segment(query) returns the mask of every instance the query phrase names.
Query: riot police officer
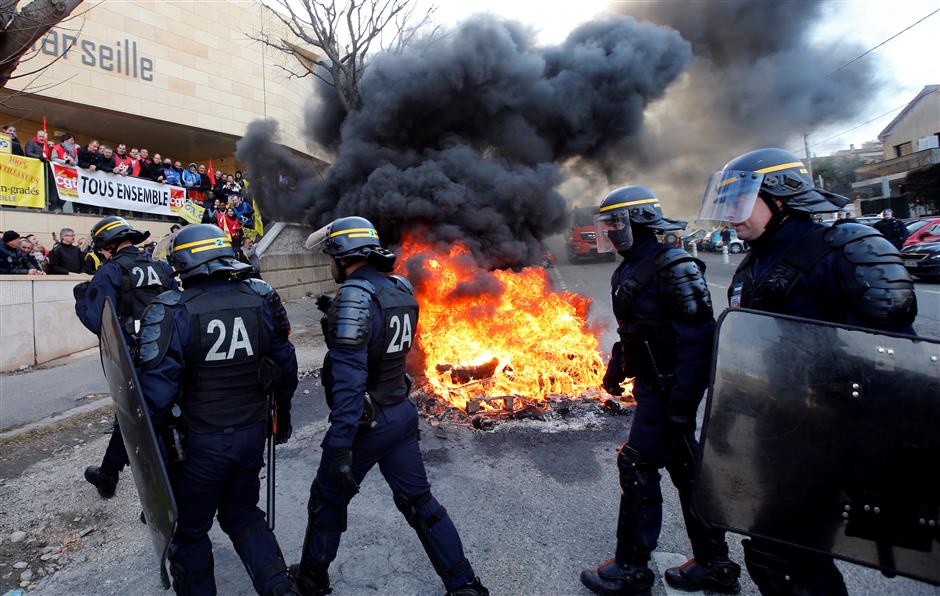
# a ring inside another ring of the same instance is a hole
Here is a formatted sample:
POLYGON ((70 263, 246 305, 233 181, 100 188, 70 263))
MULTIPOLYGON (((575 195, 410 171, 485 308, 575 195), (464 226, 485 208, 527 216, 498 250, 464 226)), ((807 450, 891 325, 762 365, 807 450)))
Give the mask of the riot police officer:
MULTIPOLYGON (((728 162, 709 182, 698 216, 699 220, 734 224, 738 237, 749 243, 751 250, 738 267, 728 291, 730 307, 752 309, 823 321, 912 334, 917 308, 913 285, 895 247, 873 228, 853 222, 827 228, 813 221, 814 214, 838 211, 848 203, 847 198, 816 188, 800 158, 782 149, 767 148, 746 153, 728 162)), ((831 558, 766 540, 756 538, 744 541, 745 562, 748 572, 764 595, 847 594, 843 579, 831 558)))
MULTIPOLYGON (((156 261, 136 246, 148 238, 151 233, 134 229, 122 217, 108 216, 99 221, 91 230, 92 240, 95 249, 108 256, 108 261, 99 268, 91 281, 78 284, 74 289, 76 313, 83 325, 96 335, 100 335, 102 306, 109 297, 116 308, 124 336, 130 346, 135 346, 138 327, 144 310, 151 300, 163 291, 178 288, 172 270, 168 264, 156 261)), ((84 473, 85 479, 96 487, 102 498, 109 498, 114 495, 121 470, 129 463, 120 429, 115 420, 114 429, 101 465, 87 467, 84 473)))
POLYGON ((655 234, 684 229, 686 223, 664 218, 659 199, 647 187, 627 185, 608 194, 598 209, 598 251, 616 250, 624 257, 611 279, 613 308, 618 324, 619 341, 615 343, 603 384, 607 393, 623 395, 622 381, 633 376, 637 404, 628 438, 617 457, 622 493, 620 503, 615 557, 596 568, 582 571, 581 582, 595 593, 617 595, 650 594, 655 578, 648 564, 661 530, 662 504, 659 470, 665 467, 677 488, 694 558, 664 574, 668 583, 678 588, 733 593, 739 590, 740 567, 729 559, 723 532, 714 531, 691 513, 691 482, 697 445, 694 435, 697 409, 708 382, 709 366, 715 325, 710 295, 703 276, 704 264, 681 249, 662 244, 655 234))
POLYGON ((168 245, 170 262, 183 281, 185 290, 162 292, 144 313, 139 354, 142 388, 156 427, 166 421, 176 403, 185 429, 182 460, 170 464, 169 473, 178 508, 178 523, 168 552, 174 588, 178 594, 215 594, 212 547, 207 534, 217 513, 221 529, 229 536, 259 595, 292 594, 286 566, 275 536, 266 526, 264 514, 257 506, 265 440, 270 428, 270 398, 276 405, 275 442, 283 443, 291 436, 291 399, 298 383, 296 354, 289 338, 290 326, 285 309, 276 291, 260 279, 240 279, 252 269, 237 260, 230 238, 215 225, 190 225, 177 232, 168 245))
POLYGON ((471 596, 488 594, 465 557, 457 530, 443 506, 433 497, 419 449, 417 409, 409 399, 410 379, 405 372, 406 358, 413 345, 418 317, 418 305, 409 282, 403 277, 390 275, 396 255, 381 247, 375 227, 363 217, 347 217, 336 220, 308 237, 306 247, 321 250, 332 258, 332 276, 341 285, 333 298, 318 301, 325 314, 322 322, 329 351, 324 363, 323 384, 331 410, 331 425, 323 440, 320 466, 311 486, 308 507, 309 518, 300 563, 292 569, 300 594, 315 595, 331 593, 328 567, 335 558, 342 533, 346 528, 347 507, 367 472, 377 463, 393 493, 394 501, 416 533, 449 595, 471 596))

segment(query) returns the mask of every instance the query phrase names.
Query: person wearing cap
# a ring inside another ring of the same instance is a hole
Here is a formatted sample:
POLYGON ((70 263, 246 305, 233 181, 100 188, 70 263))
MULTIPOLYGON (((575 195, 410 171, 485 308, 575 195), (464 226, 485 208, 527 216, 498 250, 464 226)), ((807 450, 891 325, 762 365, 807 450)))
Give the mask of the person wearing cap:
POLYGON ((342 532, 346 529, 347 507, 368 472, 377 464, 393 493, 393 501, 413 528, 450 596, 484 596, 489 594, 465 557, 459 535, 448 513, 432 494, 419 447, 418 413, 409 398, 411 379, 405 372, 406 359, 413 345, 418 321, 418 306, 410 282, 402 276, 390 275, 397 257, 381 246, 378 234, 372 223, 362 217, 345 217, 336 220, 307 237, 306 248, 321 251, 332 258, 332 276, 340 286, 334 296, 321 295, 316 304, 326 314, 321 321, 328 350, 321 375, 327 402, 331 409, 329 428, 321 444, 322 450, 318 471, 311 485, 308 507, 308 521, 300 563, 291 569, 300 595, 326 595, 332 591, 328 570, 337 553, 342 532))
POLYGON ((144 312, 139 354, 140 380, 145 401, 157 426, 178 407, 186 431, 182 442, 185 457, 169 466, 170 481, 178 507, 178 518, 168 555, 175 592, 182 595, 216 594, 212 549, 208 533, 216 515, 222 531, 228 535, 258 594, 273 596, 294 593, 277 540, 258 505, 265 441, 270 431, 276 444, 284 443, 292 436, 291 402, 298 383, 298 368, 287 313, 276 291, 264 281, 245 278, 252 269, 237 260, 231 240, 214 225, 200 224, 186 226, 165 241, 170 263, 183 280, 186 289, 161 293, 144 312), (272 401, 276 409, 273 421, 268 418, 272 401))
MULTIPOLYGON (((918 313, 913 283, 896 248, 877 231, 868 226, 845 220, 828 228, 813 221, 813 215, 841 211, 850 199, 816 187, 804 163, 793 153, 777 148, 763 148, 735 157, 709 179, 698 213, 698 222, 733 225, 739 238, 749 243, 751 249, 736 269, 727 293, 730 309, 742 308, 831 323, 913 335, 913 323, 918 313)), ((756 536, 743 542, 744 560, 748 573, 762 594, 801 595, 847 595, 844 579, 830 556, 756 536)), ((766 470, 766 486, 774 486, 777 492, 789 488, 773 479, 773 470, 766 470)), ((772 400, 772 395, 754 395, 756 401, 772 400)), ((761 462, 761 453, 748 453, 748 457, 761 462)), ((734 448, 734 437, 729 437, 729 450, 734 448)), ((801 443, 800 449, 814 448, 801 443)))
MULTIPOLYGON (((137 335, 143 311, 152 299, 165 290, 178 288, 173 272, 167 263, 156 261, 137 246, 149 238, 150 232, 133 229, 122 217, 108 216, 97 222, 91 231, 93 246, 108 257, 95 274, 91 281, 77 284, 73 291, 76 300, 75 311, 82 324, 95 335, 100 335, 102 312, 106 299, 110 299, 116 310, 125 340, 132 348, 137 345, 137 335)), ((120 472, 128 462, 127 455, 117 421, 101 465, 88 467, 85 471, 85 479, 95 486, 103 499, 114 496, 120 472)))
POLYGON ((40 275, 44 273, 41 270, 31 265, 20 250, 21 236, 16 232, 12 230, 8 230, 2 234, 2 243, 0 243, 0 274, 19 274, 40 275))
POLYGON ((696 411, 707 387, 715 324, 711 299, 704 277, 705 265, 682 249, 660 241, 657 235, 683 230, 687 223, 665 218, 659 198, 646 186, 626 186, 613 190, 603 199, 596 217, 598 252, 616 252, 624 257, 611 278, 612 304, 619 333, 602 384, 609 395, 622 396, 624 379, 633 378, 633 396, 638 404, 626 442, 619 449, 617 460, 621 491, 614 558, 581 573, 581 582, 595 594, 649 595, 655 580, 648 563, 658 541, 662 523, 661 469, 665 468, 679 494, 682 513, 694 557, 681 566, 665 570, 666 582, 677 589, 738 593, 740 566, 730 560, 723 532, 709 527, 691 512, 692 473, 696 462, 696 411))
POLYGON ((194 163, 190 163, 185 171, 184 169, 181 174, 182 185, 189 189, 197 190, 201 183, 201 178, 197 170, 197 165, 194 163))

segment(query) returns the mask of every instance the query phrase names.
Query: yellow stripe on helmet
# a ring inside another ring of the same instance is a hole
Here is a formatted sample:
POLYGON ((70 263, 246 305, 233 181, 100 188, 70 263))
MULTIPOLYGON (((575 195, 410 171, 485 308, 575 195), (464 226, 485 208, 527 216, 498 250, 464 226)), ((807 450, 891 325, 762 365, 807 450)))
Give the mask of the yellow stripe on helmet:
POLYGON ((795 161, 797 162, 792 162, 769 167, 758 170, 754 170, 756 174, 765 174, 775 172, 782 170, 794 168, 805 168, 805 165, 800 161, 795 161))
POLYGON ((718 184, 717 188, 721 188, 729 185, 737 181, 742 178, 737 176, 733 176, 733 177, 727 179, 718 184))
POLYGON ((329 237, 333 237, 348 234, 359 234, 351 237, 364 237, 379 238, 376 230, 372 228, 350 228, 352 229, 343 230, 331 233, 329 237))
POLYGON ((123 225, 128 225, 126 221, 127 220, 119 219, 104 226, 95 233, 95 237, 96 236, 107 230, 123 225))
POLYGON ((215 250, 223 248, 231 248, 231 242, 227 242, 220 245, 213 245, 194 248, 191 251, 193 254, 204 251, 211 250, 215 250))
POLYGON ((654 198, 650 198, 648 199, 644 199, 625 202, 604 207, 601 207, 599 210, 601 213, 615 209, 619 208, 652 203, 658 203, 660 199, 654 198))
POLYGON ((225 244, 231 245, 231 240, 226 238, 211 238, 209 239, 199 240, 174 247, 174 252, 186 249, 193 247, 211 244, 215 246, 221 246, 225 244))

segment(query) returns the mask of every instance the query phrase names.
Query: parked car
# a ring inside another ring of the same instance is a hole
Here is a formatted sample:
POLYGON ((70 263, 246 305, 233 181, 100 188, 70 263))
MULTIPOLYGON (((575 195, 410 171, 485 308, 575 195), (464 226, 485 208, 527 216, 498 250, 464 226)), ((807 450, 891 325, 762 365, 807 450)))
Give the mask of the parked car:
POLYGON ((566 250, 568 261, 573 264, 587 260, 597 259, 599 256, 611 260, 616 258, 616 253, 610 253, 599 255, 597 251, 596 232, 594 220, 595 208, 575 208, 571 227, 566 235, 566 250))
POLYGON ((903 248, 901 252, 901 256, 905 266, 909 273, 919 278, 927 280, 940 280, 940 241, 934 241, 915 244, 903 248))
POLYGON ((904 248, 914 245, 927 242, 933 242, 940 241, 940 217, 933 217, 919 220, 908 225, 908 237, 904 244, 904 248))
MULTIPOLYGON (((724 244, 721 237, 721 229, 716 229, 707 236, 707 240, 703 241, 701 246, 707 250, 713 252, 721 252, 723 248, 724 244)), ((745 252, 747 248, 744 242, 738 238, 734 228, 730 228, 729 253, 738 254, 745 252)))
POLYGON ((708 236, 708 232, 703 229, 693 231, 682 238, 682 247, 687 251, 692 249, 692 245, 696 246, 699 250, 703 250, 701 245, 706 236, 708 236))

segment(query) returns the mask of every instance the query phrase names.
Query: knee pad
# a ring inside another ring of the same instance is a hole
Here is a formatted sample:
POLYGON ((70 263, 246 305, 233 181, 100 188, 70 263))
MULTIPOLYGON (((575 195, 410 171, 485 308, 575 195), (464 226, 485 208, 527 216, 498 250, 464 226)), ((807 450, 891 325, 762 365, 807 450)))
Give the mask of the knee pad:
POLYGON ((428 491, 414 498, 410 498, 400 493, 394 493, 393 498, 396 505, 411 526, 414 527, 419 524, 429 530, 437 523, 447 515, 446 509, 435 500, 432 494, 428 491), (424 511, 432 501, 436 504, 436 508, 432 506, 430 511, 424 511))
POLYGON ((634 492, 647 486, 656 472, 655 468, 645 461, 642 455, 635 449, 624 443, 618 452, 617 462, 621 487, 626 492, 634 492))
POLYGON ((347 508, 345 503, 340 505, 328 502, 315 477, 311 485, 310 496, 307 507, 309 522, 316 530, 326 531, 345 532, 347 528, 347 508), (328 508, 334 509, 336 513, 335 520, 325 519, 332 516, 324 515, 328 508))

